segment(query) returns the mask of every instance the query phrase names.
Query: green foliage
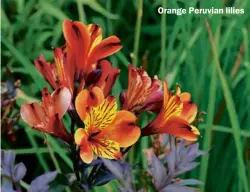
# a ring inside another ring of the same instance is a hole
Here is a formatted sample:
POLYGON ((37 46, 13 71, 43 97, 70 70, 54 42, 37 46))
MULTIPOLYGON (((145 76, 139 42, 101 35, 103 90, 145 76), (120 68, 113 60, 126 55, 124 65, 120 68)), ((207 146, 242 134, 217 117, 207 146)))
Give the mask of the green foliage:
MULTIPOLYGON (((62 46, 64 42, 62 32, 62 21, 66 19, 79 20, 89 23, 98 23, 103 29, 105 37, 114 33, 120 38, 123 46, 122 50, 110 58, 114 66, 118 66, 122 71, 113 89, 113 94, 117 97, 127 84, 127 70, 128 62, 136 61, 138 66, 143 65, 150 75, 158 74, 161 79, 167 79, 172 89, 177 82, 183 90, 191 93, 193 102, 198 104, 200 111, 207 111, 204 124, 200 125, 201 131, 200 144, 203 150, 212 149, 209 156, 201 157, 201 166, 185 176, 202 180, 205 184, 202 189, 206 191, 221 192, 228 191, 249 191, 249 185, 250 161, 249 157, 250 117, 249 113, 250 101, 250 45, 249 21, 250 15, 250 2, 246 0, 238 1, 214 0, 200 1, 196 0, 188 1, 165 0, 161 1, 144 0, 142 17, 138 16, 138 3, 142 1, 126 0, 119 1, 115 0, 75 0, 3 0, 1 13, 2 75, 2 82, 10 78, 6 66, 13 71, 12 75, 14 79, 20 79, 22 83, 21 90, 30 97, 23 97, 18 94, 16 106, 17 110, 23 102, 28 102, 32 99, 40 99, 40 92, 41 88, 48 85, 34 67, 33 60, 43 54, 47 60, 52 60, 52 47, 62 46), (200 15, 188 14, 180 16, 172 15, 159 15, 157 9, 163 3, 167 3, 167 8, 187 8, 191 6, 203 8, 222 8, 222 6, 233 6, 246 9, 244 15, 200 15), (213 46, 206 27, 206 19, 211 28, 211 33, 215 42, 213 46)), ((1 148, 14 150, 18 156, 27 159, 31 158, 38 163, 32 172, 27 177, 27 183, 45 171, 62 170, 67 173, 73 170, 69 155, 64 146, 51 136, 47 136, 48 146, 44 145, 42 133, 34 131, 21 121, 17 134, 21 136, 14 145, 4 137, 1 148)), ((147 148, 151 145, 149 138, 143 138, 131 150, 128 157, 130 162, 138 163, 138 169, 145 168, 146 164, 142 149, 147 148)), ((94 191, 116 191, 117 187, 115 181, 97 188, 94 191)), ((143 117, 144 123, 149 119, 143 117)), ((20 183, 25 188, 25 183, 20 183)), ((137 181, 141 178, 133 178, 137 181)))

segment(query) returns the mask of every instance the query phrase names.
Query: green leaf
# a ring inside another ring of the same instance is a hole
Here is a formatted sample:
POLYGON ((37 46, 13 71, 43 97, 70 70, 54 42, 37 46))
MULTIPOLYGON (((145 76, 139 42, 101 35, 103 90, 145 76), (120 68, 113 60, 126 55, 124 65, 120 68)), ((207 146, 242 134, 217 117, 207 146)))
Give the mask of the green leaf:
POLYGON ((52 16, 58 19, 59 20, 69 19, 69 17, 63 12, 59 9, 53 5, 45 2, 43 0, 40 4, 41 7, 45 14, 46 12, 47 14, 52 16))
POLYGON ((104 8, 95 0, 82 0, 82 3, 89 6, 92 9, 106 17, 110 19, 119 19, 119 15, 113 14, 109 12, 104 8))

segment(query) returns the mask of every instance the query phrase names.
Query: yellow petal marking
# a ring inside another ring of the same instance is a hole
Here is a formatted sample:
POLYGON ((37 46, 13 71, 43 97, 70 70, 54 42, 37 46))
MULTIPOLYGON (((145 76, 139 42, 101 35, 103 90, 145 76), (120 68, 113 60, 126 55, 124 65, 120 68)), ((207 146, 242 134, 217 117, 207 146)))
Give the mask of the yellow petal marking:
POLYGON ((111 140, 105 139, 101 140, 95 140, 91 141, 91 146, 96 155, 104 158, 111 159, 117 159, 121 156, 120 153, 120 148, 119 143, 111 140))
POLYGON ((108 126, 114 119, 116 116, 117 108, 117 104, 115 99, 113 96, 109 96, 99 105, 98 106, 91 109, 87 116, 85 121, 84 122, 86 131, 89 133, 91 133, 93 129, 94 130, 96 131, 96 129, 101 130, 108 126))

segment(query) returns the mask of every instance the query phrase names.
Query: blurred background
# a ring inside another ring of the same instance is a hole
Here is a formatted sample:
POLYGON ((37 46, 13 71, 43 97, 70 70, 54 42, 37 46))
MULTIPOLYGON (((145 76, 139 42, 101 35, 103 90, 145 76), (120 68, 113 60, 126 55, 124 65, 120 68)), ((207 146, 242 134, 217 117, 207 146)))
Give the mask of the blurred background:
MULTIPOLYGON (((184 177, 193 178, 202 180, 205 184, 201 189, 202 191, 229 192, 245 191, 249 184, 250 166, 250 117, 249 113, 250 103, 250 39, 250 1, 246 0, 188 0, 76 0, 2 0, 1 17, 1 43, 2 49, 1 82, 1 105, 2 113, 1 148, 15 151, 17 155, 17 161, 23 161, 29 170, 23 181, 29 183, 35 177, 48 170, 52 171, 59 167, 64 172, 70 172, 72 167, 68 152, 53 138, 48 136, 53 149, 52 151, 44 144, 43 133, 34 131, 19 119, 19 108, 22 103, 39 100, 41 88, 48 85, 34 67, 33 60, 43 54, 47 60, 52 60, 52 47, 62 46, 64 42, 62 31, 62 23, 63 19, 79 20, 85 23, 96 23, 102 27, 104 37, 115 35, 120 38, 123 46, 122 50, 109 58, 114 66, 118 66, 122 71, 112 93, 118 98, 120 93, 127 85, 128 63, 132 62, 144 67, 152 77, 155 73, 162 79, 167 79, 172 90, 177 82, 183 90, 191 93, 193 102, 198 104, 199 110, 208 113, 203 117, 204 121, 199 126, 201 133, 199 140, 201 150, 211 150, 209 155, 199 159, 201 165, 184 177), (180 16, 172 15, 160 15, 157 10, 160 6, 170 8, 187 8, 191 7, 202 8, 221 8, 228 7, 245 8, 244 15, 202 15, 188 14, 180 16), (205 23, 209 27, 216 46, 213 46, 205 23), (52 157, 57 159, 55 164, 52 157)), ((146 168, 146 159, 142 150, 151 146, 150 138, 143 138, 129 154, 127 161, 140 164, 139 169, 146 168)), ((95 191, 115 191, 115 181, 95 189, 95 191)), ((139 182, 139 178, 135 178, 135 182, 139 182)))

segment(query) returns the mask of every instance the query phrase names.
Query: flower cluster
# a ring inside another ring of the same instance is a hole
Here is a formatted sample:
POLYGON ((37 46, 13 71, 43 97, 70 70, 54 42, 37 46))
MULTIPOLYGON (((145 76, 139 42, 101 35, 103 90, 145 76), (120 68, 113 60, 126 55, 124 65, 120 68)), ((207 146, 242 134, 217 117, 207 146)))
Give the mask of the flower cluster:
POLYGON ((119 51, 122 47, 118 37, 113 36, 103 39, 102 34, 102 29, 96 24, 85 25, 81 22, 65 20, 63 23, 63 32, 65 40, 65 44, 61 47, 53 49, 54 55, 54 62, 47 62, 42 54, 34 63, 37 69, 44 77, 52 87, 53 91, 52 95, 47 87, 42 90, 42 102, 23 104, 21 108, 21 118, 34 129, 51 134, 61 139, 71 145, 77 144, 79 150, 79 154, 83 162, 87 163, 91 163, 96 156, 105 158, 118 160, 123 157, 124 152, 123 148, 128 148, 136 143, 140 137, 163 133, 173 135, 184 139, 188 141, 196 141, 200 134, 197 128, 192 124, 196 118, 197 112, 197 106, 191 102, 191 95, 186 92, 182 93, 178 85, 174 93, 170 92, 166 81, 162 82, 155 75, 152 79, 142 67, 138 68, 128 65, 128 84, 127 89, 120 94, 120 100, 121 108, 118 110, 118 103, 115 97, 109 94, 121 70, 113 66, 105 58, 119 51), (156 117, 147 125, 141 129, 138 124, 138 120, 139 116, 142 112, 155 113, 156 117), (71 118, 73 127, 70 134, 63 122, 63 116, 68 112, 71 118), (78 126, 78 130, 74 130, 74 125, 78 126))
MULTIPOLYGON (((149 171, 152 176, 153 180, 153 184, 157 190, 157 191, 161 192, 182 191, 188 191, 193 192, 197 191, 195 188, 187 187, 187 185, 200 185, 203 183, 194 179, 187 179, 183 180, 176 177, 191 170, 197 167, 199 163, 193 161, 200 156, 206 155, 206 152, 200 151, 198 143, 185 146, 182 140, 178 145, 174 142, 172 142, 172 147, 169 152, 169 155, 163 159, 163 163, 156 157, 154 153, 151 154, 152 164, 150 171, 149 171), (167 167, 164 165, 167 164, 167 167)), ((174 138, 171 139, 174 141, 174 138)))

